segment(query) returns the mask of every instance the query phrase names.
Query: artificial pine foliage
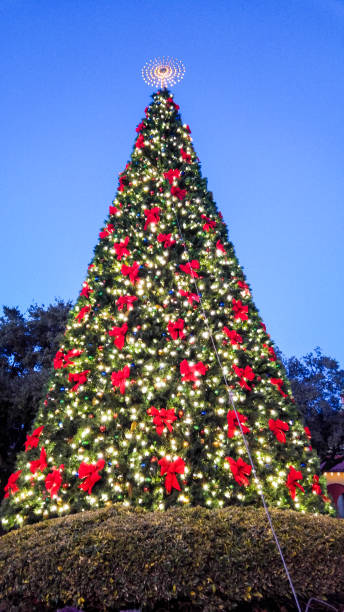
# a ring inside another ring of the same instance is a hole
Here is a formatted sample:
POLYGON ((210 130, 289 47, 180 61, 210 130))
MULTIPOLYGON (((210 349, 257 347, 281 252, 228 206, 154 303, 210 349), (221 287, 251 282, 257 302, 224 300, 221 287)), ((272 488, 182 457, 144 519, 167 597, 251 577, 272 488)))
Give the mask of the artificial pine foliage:
POLYGON ((131 159, 120 176, 117 195, 110 209, 79 297, 67 325, 64 341, 57 353, 46 396, 7 487, 2 509, 3 525, 6 529, 45 518, 84 510, 117 502, 149 509, 164 509, 172 505, 203 505, 210 508, 236 504, 261 504, 259 491, 261 487, 269 505, 312 512, 327 512, 330 508, 317 475, 319 471, 318 460, 310 446, 309 433, 299 421, 289 383, 251 297, 251 293, 227 235, 227 229, 208 189, 192 144, 189 127, 182 124, 178 109, 168 89, 155 93, 138 131, 131 159), (256 466, 258 481, 254 479, 238 422, 238 417, 256 466), (224 371, 239 417, 233 410, 223 376, 224 371), (224 369, 218 366, 213 339, 224 369))

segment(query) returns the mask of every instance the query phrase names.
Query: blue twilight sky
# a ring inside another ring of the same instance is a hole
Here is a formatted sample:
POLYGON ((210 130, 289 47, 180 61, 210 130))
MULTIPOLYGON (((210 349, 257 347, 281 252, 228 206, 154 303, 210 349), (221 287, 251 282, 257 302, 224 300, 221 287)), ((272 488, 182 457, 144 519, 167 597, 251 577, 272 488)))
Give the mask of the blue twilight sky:
POLYGON ((152 94, 139 75, 145 60, 165 54, 184 60, 187 71, 183 83, 173 88, 185 122, 190 125, 204 175, 229 228, 230 237, 253 290, 253 296, 274 341, 286 355, 303 355, 317 345, 344 365, 343 287, 344 101, 344 0, 14 0, 0 0, 0 228, 1 270, 0 304, 17 305, 24 310, 33 302, 49 304, 56 297, 76 299, 101 226, 116 189, 118 173, 124 168, 133 147, 135 129, 152 94))

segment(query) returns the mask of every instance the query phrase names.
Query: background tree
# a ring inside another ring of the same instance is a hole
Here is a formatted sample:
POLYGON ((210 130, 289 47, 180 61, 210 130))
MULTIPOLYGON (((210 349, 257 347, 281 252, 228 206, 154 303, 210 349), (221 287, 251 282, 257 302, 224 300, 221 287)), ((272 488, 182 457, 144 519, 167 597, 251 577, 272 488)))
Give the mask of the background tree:
POLYGON ((344 393, 344 371, 335 359, 323 354, 318 346, 314 351, 299 359, 294 356, 289 358, 282 357, 291 384, 294 397, 306 424, 310 429, 312 436, 312 443, 321 460, 325 462, 324 469, 329 469, 337 463, 339 454, 344 454, 344 407, 343 403, 344 393))
POLYGON ((17 452, 22 448, 26 434, 36 414, 38 405, 43 396, 45 385, 52 367, 53 359, 58 347, 60 336, 65 330, 67 315, 72 303, 59 300, 47 307, 32 305, 29 309, 26 317, 16 308, 3 307, 3 315, 0 319, 0 481, 0 497, 2 497, 4 486, 13 468, 17 452))

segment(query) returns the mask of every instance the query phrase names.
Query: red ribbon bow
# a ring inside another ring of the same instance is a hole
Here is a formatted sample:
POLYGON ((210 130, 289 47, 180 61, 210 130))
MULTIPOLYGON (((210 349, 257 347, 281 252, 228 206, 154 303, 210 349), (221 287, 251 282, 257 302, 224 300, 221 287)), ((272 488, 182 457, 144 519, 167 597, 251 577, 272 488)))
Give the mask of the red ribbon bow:
POLYGON ((311 432, 309 427, 307 426, 305 426, 304 429, 304 431, 308 439, 311 440, 311 432))
POLYGON ((166 475, 165 480, 165 486, 167 494, 170 494, 172 489, 173 488, 179 491, 181 490, 179 483, 177 479, 176 474, 183 474, 185 469, 185 464, 184 460, 179 457, 173 462, 164 457, 157 462, 161 468, 160 476, 166 475))
POLYGON ((62 483, 62 478, 61 474, 65 465, 61 464, 58 469, 53 469, 51 473, 46 476, 45 481, 45 486, 51 497, 52 498, 57 495, 62 483))
POLYGON ((174 179, 179 179, 181 175, 180 170, 178 169, 171 169, 164 173, 164 177, 167 181, 168 179, 169 184, 172 185, 174 179))
POLYGON ((194 271, 198 269, 199 269, 200 265, 198 260, 193 260, 190 262, 185 263, 187 264, 180 264, 180 269, 187 274, 194 278, 198 278, 199 276, 197 272, 194 271))
POLYGON ((269 361, 275 362, 277 359, 277 357, 273 348, 273 347, 266 345, 268 344, 263 344, 263 346, 268 352, 270 356, 269 359, 269 361))
POLYGON ((234 319, 248 320, 248 306, 242 304, 241 300, 235 300, 233 297, 232 304, 232 308, 234 315, 234 319))
POLYGON ((144 122, 141 122, 136 128, 136 132, 138 133, 145 128, 145 126, 144 122))
POLYGON ((182 189, 177 186, 173 185, 172 185, 170 190, 172 195, 176 197, 181 201, 184 199, 185 199, 187 193, 186 189, 182 189))
POLYGON ((236 482, 241 486, 248 486, 249 484, 248 476, 250 475, 252 470, 252 466, 243 461, 243 460, 240 456, 237 461, 230 457, 225 457, 225 460, 227 460, 230 466, 231 471, 236 482))
POLYGON ((139 149, 143 149, 145 145, 144 142, 144 137, 142 133, 140 133, 136 141, 135 147, 139 149))
POLYGON ((124 264, 122 264, 121 271, 122 275, 125 276, 129 276, 129 278, 130 282, 134 285, 139 280, 138 278, 139 268, 140 266, 138 262, 134 261, 133 265, 132 266, 128 266, 124 264))
POLYGON ((146 217, 146 221, 144 226, 144 230, 146 230, 150 224, 155 224, 159 223, 160 219, 159 213, 161 212, 161 208, 156 206, 151 209, 146 209, 144 210, 144 214, 146 217))
POLYGON ((313 477, 312 492, 314 492, 316 494, 321 496, 324 502, 328 503, 331 501, 330 498, 323 494, 322 491, 321 487, 319 483, 319 477, 318 475, 314 475, 313 477))
POLYGON ((108 332, 110 336, 112 336, 115 338, 114 343, 118 349, 122 349, 124 347, 125 341, 125 333, 126 335, 128 329, 128 325, 125 323, 120 327, 114 327, 108 332))
POLYGON ((245 294, 246 295, 250 296, 251 295, 249 287, 244 281, 240 280, 238 280, 237 284, 238 286, 245 294))
POLYGON ((174 102, 172 97, 171 97, 167 99, 167 103, 168 105, 172 105, 177 112, 180 108, 181 107, 174 102))
POLYGON ((86 479, 80 485, 79 483, 79 488, 82 489, 90 495, 93 487, 101 478, 98 471, 103 469, 105 465, 105 459, 99 459, 96 464, 88 464, 84 462, 81 463, 78 472, 78 477, 81 479, 86 479))
POLYGON ((278 390, 282 396, 286 398, 288 396, 281 388, 284 382, 282 379, 272 378, 270 378, 270 383, 276 386, 277 386, 278 390))
POLYGON ((74 365, 74 363, 71 359, 79 356, 84 352, 76 349, 71 349, 73 350, 69 350, 65 355, 61 350, 56 353, 54 360, 54 368, 57 369, 68 367, 74 365))
POLYGON ((17 481, 22 471, 23 470, 19 470, 12 474, 11 474, 8 480, 7 484, 4 489, 5 493, 4 498, 8 498, 10 494, 14 495, 15 493, 19 491, 19 487, 17 485, 17 481))
POLYGON ((170 321, 169 320, 168 327, 168 332, 171 336, 173 340, 179 339, 178 338, 178 337, 182 339, 182 338, 186 337, 183 331, 185 321, 181 318, 180 318, 174 323, 170 321))
POLYGON ((165 408, 159 410, 152 405, 147 411, 148 414, 154 417, 153 422, 156 427, 157 434, 161 436, 164 430, 165 426, 166 426, 169 432, 173 432, 172 424, 177 418, 173 409, 163 409, 165 408))
POLYGON ((193 302, 193 301, 200 302, 200 296, 194 293, 182 290, 179 290, 179 294, 184 297, 186 297, 190 305, 191 304, 192 306, 193 302))
POLYGON ((34 475, 38 469, 39 470, 43 472, 46 468, 47 467, 47 463, 46 459, 47 457, 46 452, 44 447, 42 447, 39 460, 30 461, 30 470, 34 475))
POLYGON ((119 186, 118 191, 123 192, 125 188, 127 185, 127 177, 126 175, 122 173, 119 177, 119 186))
POLYGON ((250 366, 245 366, 245 368, 239 368, 238 366, 234 365, 232 367, 235 372, 239 378, 239 383, 241 387, 249 390, 253 389, 247 384, 246 380, 252 381, 254 379, 255 375, 255 374, 250 366))
POLYGON ((226 254, 226 251, 223 244, 222 244, 219 239, 216 244, 216 249, 226 254))
POLYGON ((113 385, 114 390, 118 387, 119 387, 121 395, 125 393, 126 380, 129 376, 130 374, 130 368, 129 366, 125 366, 122 370, 112 372, 111 377, 112 387, 113 385))
POLYGON ((114 249, 116 253, 117 256, 117 260, 121 260, 123 256, 125 257, 129 255, 130 255, 130 251, 126 248, 129 242, 129 238, 127 235, 125 239, 123 242, 115 243, 114 244, 114 249))
POLYGON ((211 231, 210 230, 210 229, 214 229, 216 225, 216 221, 214 221, 207 217, 207 216, 203 214, 202 213, 201 218, 207 222, 204 224, 202 229, 207 232, 211 231))
POLYGON ((296 489, 296 487, 300 489, 303 493, 305 492, 304 488, 297 482, 297 480, 301 480, 303 477, 301 471, 296 470, 293 466, 289 466, 289 472, 287 478, 286 485, 288 488, 291 496, 293 500, 295 499, 296 489))
POLYGON ((286 437, 285 432, 289 430, 289 424, 279 419, 274 420, 270 419, 268 423, 269 427, 269 428, 276 437, 278 441, 282 443, 286 443, 286 437))
POLYGON ((240 422, 242 429, 244 434, 250 433, 249 427, 244 424, 248 419, 247 417, 240 413, 237 413, 238 419, 236 415, 234 410, 229 410, 227 414, 227 419, 228 427, 227 438, 233 438, 237 428, 239 429, 239 421, 240 422))
POLYGON ((114 230, 114 225, 110 223, 108 223, 106 227, 100 232, 99 237, 102 239, 112 234, 114 230))
POLYGON ((133 307, 133 302, 135 302, 138 298, 135 296, 131 296, 127 295, 125 296, 121 296, 117 299, 116 304, 118 311, 122 311, 123 310, 126 305, 127 307, 127 311, 130 311, 133 307))
POLYGON ((164 234, 160 233, 157 237, 158 242, 160 243, 164 242, 164 248, 168 248, 172 246, 176 243, 176 240, 172 240, 171 237, 171 233, 167 234, 164 234))
POLYGON ((227 336, 230 340, 230 343, 234 346, 238 346, 242 343, 243 339, 241 335, 237 332, 234 330, 230 330, 225 326, 224 325, 223 330, 223 331, 227 336))
POLYGON ((90 312, 91 308, 91 305, 87 305, 83 307, 82 307, 79 312, 75 317, 75 319, 76 319, 80 322, 84 319, 85 315, 90 312))
POLYGON ((87 377, 90 370, 85 370, 85 371, 78 373, 69 373, 69 377, 68 378, 69 382, 77 383, 72 387, 71 391, 78 391, 79 387, 85 383, 87 382, 87 377))
POLYGON ((120 211, 121 213, 120 209, 122 206, 121 202, 120 204, 119 202, 119 208, 115 207, 117 206, 110 205, 109 208, 109 214, 112 215, 117 215, 120 211))
POLYGON ((180 154, 183 160, 187 162, 185 163, 191 163, 191 155, 184 151, 184 150, 181 146, 180 150, 180 154))
POLYGON ((205 375, 208 368, 208 366, 204 365, 201 361, 191 366, 185 358, 180 364, 180 372, 182 376, 181 382, 192 381, 196 383, 192 386, 195 388, 197 382, 199 382, 198 376, 205 375))
POLYGON ((90 293, 94 292, 93 291, 89 286, 87 282, 84 282, 83 285, 83 287, 80 293, 80 295, 85 297, 88 299, 89 299, 90 293))
POLYGON ((44 426, 40 426, 33 431, 31 435, 27 435, 27 438, 25 442, 25 453, 29 450, 37 447, 39 442, 39 438, 44 428, 44 426))

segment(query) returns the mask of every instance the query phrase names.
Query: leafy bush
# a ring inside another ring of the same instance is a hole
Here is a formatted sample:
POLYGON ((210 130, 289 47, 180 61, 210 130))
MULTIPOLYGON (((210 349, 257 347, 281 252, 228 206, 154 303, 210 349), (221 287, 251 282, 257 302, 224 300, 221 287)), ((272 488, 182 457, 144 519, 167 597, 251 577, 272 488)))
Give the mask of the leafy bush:
MULTIPOLYGON (((208 611, 231 610, 248 602, 253 606, 257 602, 271 602, 269 610, 279 610, 282 605, 295 609, 287 580, 263 510, 233 507, 215 511, 202 508, 172 509, 166 512, 127 511, 116 506, 47 521, 2 535, 0 542, 0 610, 14 612, 51 610, 70 605, 90 612, 141 608, 145 610, 199 610, 208 611)), ((313 596, 340 600, 344 589, 344 521, 324 516, 307 515, 289 511, 271 510, 272 517, 297 593, 303 603, 313 596)))

